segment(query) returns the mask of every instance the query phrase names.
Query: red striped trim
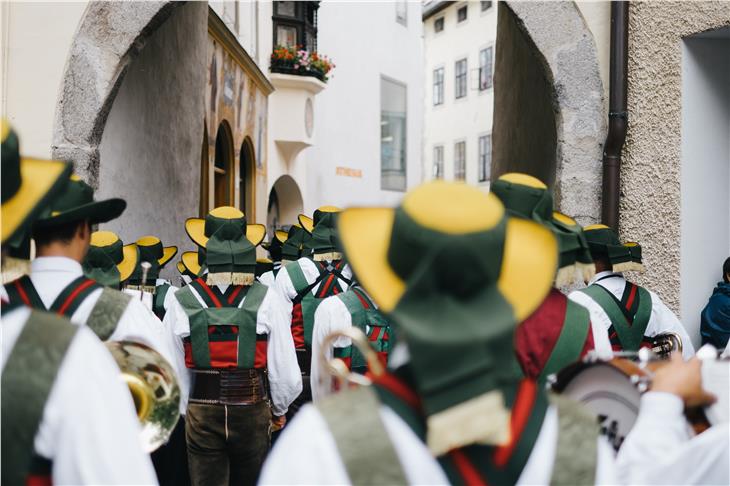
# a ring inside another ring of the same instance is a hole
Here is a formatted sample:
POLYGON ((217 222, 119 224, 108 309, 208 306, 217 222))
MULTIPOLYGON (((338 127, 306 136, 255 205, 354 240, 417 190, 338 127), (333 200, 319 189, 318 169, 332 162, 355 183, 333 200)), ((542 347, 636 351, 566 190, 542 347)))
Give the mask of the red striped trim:
POLYGON ((239 286, 237 287, 236 287, 228 298, 227 300, 228 304, 233 304, 234 301, 236 297, 240 292, 243 287, 244 286, 239 286))
POLYGON ((222 304, 215 294, 212 291, 203 280, 202 278, 198 278, 197 280, 198 282, 211 299, 217 308, 219 308, 223 307, 222 304))
POLYGON ((35 474, 29 474, 26 478, 25 486, 52 486, 53 483, 51 475, 35 474))
POLYGON ((459 448, 451 451, 449 454, 460 475, 464 481, 464 484, 468 486, 488 486, 488 484, 481 476, 478 471, 466 456, 459 448))
POLYGON ((76 297, 84 290, 90 286, 95 284, 95 281, 89 279, 80 284, 66 299, 59 309, 56 314, 63 315, 67 309, 71 304, 76 297))
POLYGON ((421 410, 421 401, 417 394, 401 381, 393 375, 387 372, 379 376, 374 378, 374 382, 386 389, 408 404, 411 407, 418 410, 421 410))
POLYGON ((332 282, 335 277, 335 275, 331 274, 326 281, 324 285, 321 286, 318 293, 320 298, 325 296, 332 282))
POLYGON ((510 428, 510 443, 496 448, 493 454, 493 461, 496 467, 504 467, 511 457, 518 443, 530 417, 534 404, 537 392, 537 387, 536 382, 528 379, 523 379, 520 384, 511 413, 510 428))
POLYGON ((360 301, 365 309, 369 309, 370 307, 369 303, 367 301, 360 293, 353 289, 353 291, 360 301))
POLYGON ((21 298, 25 304, 26 306, 31 307, 31 303, 29 298, 23 287, 20 282, 20 280, 16 280, 14 283, 17 290, 21 298))
POLYGON ((632 306, 634 300, 637 293, 637 286, 632 284, 632 288, 630 292, 630 294, 627 300, 626 307, 627 310, 630 310, 632 306))

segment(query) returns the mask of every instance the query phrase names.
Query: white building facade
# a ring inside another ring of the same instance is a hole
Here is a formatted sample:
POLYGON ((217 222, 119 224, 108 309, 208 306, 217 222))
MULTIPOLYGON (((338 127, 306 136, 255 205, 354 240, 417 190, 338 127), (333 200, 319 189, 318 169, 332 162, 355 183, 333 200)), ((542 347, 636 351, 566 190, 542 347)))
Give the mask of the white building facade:
POLYGON ((491 137, 494 96, 493 83, 493 72, 497 26, 497 14, 496 1, 462 2, 430 1, 423 5, 424 66, 426 89, 424 100, 424 163, 423 168, 425 179, 461 180, 484 189, 488 189, 491 167, 492 142, 491 137))

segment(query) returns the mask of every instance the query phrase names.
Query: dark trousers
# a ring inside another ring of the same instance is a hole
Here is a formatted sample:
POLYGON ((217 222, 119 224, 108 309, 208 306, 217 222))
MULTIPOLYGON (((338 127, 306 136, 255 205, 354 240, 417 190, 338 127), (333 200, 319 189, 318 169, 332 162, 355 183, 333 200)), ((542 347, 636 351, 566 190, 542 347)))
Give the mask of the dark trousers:
POLYGON ((160 486, 190 486, 190 481, 188 463, 186 440, 185 423, 184 417, 181 417, 171 435, 168 443, 162 446, 151 454, 152 459, 160 486))
POLYGON ((189 403, 186 418, 186 431, 190 477, 193 486, 255 485, 270 444, 270 428, 271 414, 268 402, 263 401, 257 404, 241 406, 223 405, 213 405, 189 403))

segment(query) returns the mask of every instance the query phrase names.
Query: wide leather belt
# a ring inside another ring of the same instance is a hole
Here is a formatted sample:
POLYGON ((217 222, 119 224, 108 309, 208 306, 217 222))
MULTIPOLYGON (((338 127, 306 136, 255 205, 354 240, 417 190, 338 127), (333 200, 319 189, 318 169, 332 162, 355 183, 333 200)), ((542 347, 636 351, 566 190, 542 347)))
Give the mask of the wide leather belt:
POLYGON ((268 399, 265 375, 263 370, 254 369, 208 370, 194 370, 190 398, 191 403, 217 404, 224 405, 252 405, 268 399))
POLYGON ((298 363, 300 370, 303 375, 309 375, 311 370, 311 362, 312 356, 311 351, 305 349, 296 349, 296 354, 298 363))

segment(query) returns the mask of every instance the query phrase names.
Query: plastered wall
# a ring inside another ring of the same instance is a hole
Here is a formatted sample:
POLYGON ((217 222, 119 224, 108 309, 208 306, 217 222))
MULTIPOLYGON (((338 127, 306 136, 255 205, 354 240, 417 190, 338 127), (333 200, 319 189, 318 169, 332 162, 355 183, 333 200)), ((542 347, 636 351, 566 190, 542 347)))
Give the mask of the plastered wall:
MULTIPOLYGON (((680 311, 681 196, 682 94, 682 38, 700 32, 730 24, 730 2, 631 2, 630 17, 628 100, 629 127, 622 165, 620 224, 622 238, 639 241, 642 245, 647 272, 636 281, 658 293, 668 306, 676 312, 680 311)), ((710 235, 697 235, 700 239, 710 235)))

